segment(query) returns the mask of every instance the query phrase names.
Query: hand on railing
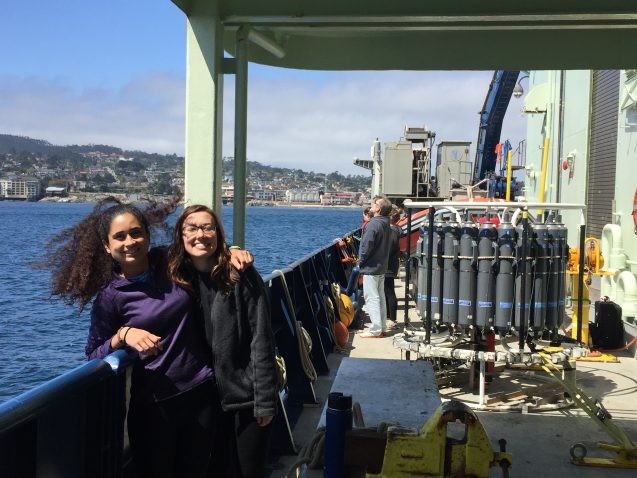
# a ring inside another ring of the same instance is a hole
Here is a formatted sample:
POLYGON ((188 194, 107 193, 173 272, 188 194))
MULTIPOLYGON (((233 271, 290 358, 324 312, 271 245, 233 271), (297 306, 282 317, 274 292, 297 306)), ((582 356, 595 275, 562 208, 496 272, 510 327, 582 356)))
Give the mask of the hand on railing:
POLYGON ((130 327, 125 333, 124 340, 126 346, 133 348, 141 354, 150 355, 158 355, 162 350, 162 344, 160 343, 161 337, 155 335, 143 329, 130 327))

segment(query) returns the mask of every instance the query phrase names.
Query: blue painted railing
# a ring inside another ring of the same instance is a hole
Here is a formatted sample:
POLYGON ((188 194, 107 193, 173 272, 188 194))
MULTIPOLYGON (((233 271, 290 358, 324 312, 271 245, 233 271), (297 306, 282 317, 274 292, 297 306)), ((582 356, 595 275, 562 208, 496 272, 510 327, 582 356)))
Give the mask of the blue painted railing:
MULTIPOLYGON (((31 390, 0 404, 0 478, 122 477, 128 475, 124 461, 126 399, 130 366, 136 359, 121 349, 102 360, 93 360, 31 390)), ((280 393, 280 411, 273 424, 272 453, 289 454, 297 452, 291 430, 304 404, 317 403, 312 381, 303 368, 298 344, 299 336, 293 318, 301 323, 312 339, 311 363, 318 374, 328 374, 327 357, 334 347, 332 328, 323 297, 328 297, 337 305, 337 300, 328 284, 336 282, 345 290, 353 264, 343 258, 357 254, 357 241, 351 240, 352 232, 342 241, 338 241, 289 265, 280 272, 274 272, 264 277, 272 308, 272 323, 278 352, 285 360, 287 368, 287 385, 280 393)), ((338 319, 338 307, 334 308, 338 319)))
POLYGON ((124 399, 127 379, 126 368, 135 360, 124 351, 117 351, 105 360, 93 360, 14 398, 0 405, 0 477, 121 477, 125 405, 124 399))

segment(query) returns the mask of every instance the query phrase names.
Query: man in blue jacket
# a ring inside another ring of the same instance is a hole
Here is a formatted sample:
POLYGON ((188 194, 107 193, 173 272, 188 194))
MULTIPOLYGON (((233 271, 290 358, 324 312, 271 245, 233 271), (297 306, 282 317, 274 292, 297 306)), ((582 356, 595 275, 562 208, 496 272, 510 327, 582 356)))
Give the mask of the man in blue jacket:
POLYGON ((384 278, 388 268, 388 262, 391 243, 391 232, 389 220, 389 215, 392 209, 392 203, 385 196, 377 196, 372 199, 371 206, 372 217, 369 221, 362 236, 359 252, 359 260, 360 272, 363 276, 363 291, 368 313, 372 324, 367 331, 359 336, 363 338, 377 338, 384 337, 387 330, 386 319, 387 313, 384 289, 384 278))

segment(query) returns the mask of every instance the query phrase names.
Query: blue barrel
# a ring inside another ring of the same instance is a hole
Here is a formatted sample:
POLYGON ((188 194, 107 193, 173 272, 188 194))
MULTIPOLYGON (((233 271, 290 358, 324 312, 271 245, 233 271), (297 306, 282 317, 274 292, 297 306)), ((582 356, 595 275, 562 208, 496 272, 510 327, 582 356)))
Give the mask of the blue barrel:
POLYGON ((344 465, 345 447, 345 436, 347 431, 352 429, 352 397, 339 392, 329 393, 326 414, 326 423, 324 457, 324 477, 329 478, 347 478, 349 474, 344 465))

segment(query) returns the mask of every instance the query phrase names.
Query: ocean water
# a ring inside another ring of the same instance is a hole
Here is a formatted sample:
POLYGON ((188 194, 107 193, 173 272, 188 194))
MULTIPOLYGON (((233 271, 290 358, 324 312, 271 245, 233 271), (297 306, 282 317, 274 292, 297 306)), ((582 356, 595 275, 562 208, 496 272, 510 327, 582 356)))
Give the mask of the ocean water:
MULTIPOLYGON (((48 240, 54 234, 74 224, 92 209, 93 204, 53 203, 35 203, 0 201, 0 403, 85 362, 84 348, 89 321, 88 309, 79 315, 77 309, 49 297, 49 271, 33 268, 29 263, 42 257, 48 240)), ((321 248, 358 227, 361 220, 361 210, 354 208, 324 208, 252 207, 247 209, 246 246, 255 256, 255 265, 261 274, 265 275, 321 248)), ((231 242, 232 220, 232 208, 223 206, 222 220, 231 242)))

